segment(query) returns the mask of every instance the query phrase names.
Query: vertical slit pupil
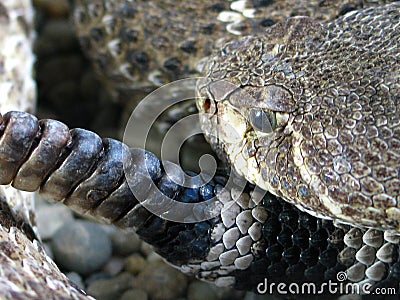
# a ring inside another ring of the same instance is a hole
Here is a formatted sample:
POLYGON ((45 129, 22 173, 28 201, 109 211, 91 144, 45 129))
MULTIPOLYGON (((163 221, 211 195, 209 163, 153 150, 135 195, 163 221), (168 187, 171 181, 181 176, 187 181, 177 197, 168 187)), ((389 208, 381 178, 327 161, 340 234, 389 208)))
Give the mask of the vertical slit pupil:
POLYGON ((259 131, 267 133, 272 132, 272 128, 271 123, 267 115, 263 110, 259 109, 252 109, 250 112, 250 122, 254 129, 255 129, 259 131))

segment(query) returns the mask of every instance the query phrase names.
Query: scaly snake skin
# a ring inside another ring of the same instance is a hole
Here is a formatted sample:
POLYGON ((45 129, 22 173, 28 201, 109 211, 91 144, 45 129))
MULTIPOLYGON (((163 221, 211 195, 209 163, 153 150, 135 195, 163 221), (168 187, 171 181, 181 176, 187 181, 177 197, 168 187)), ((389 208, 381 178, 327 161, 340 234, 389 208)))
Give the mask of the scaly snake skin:
MULTIPOLYGON (((148 180, 143 171, 147 166, 151 171, 152 179, 160 190, 182 202, 198 202, 215 195, 224 207, 220 216, 212 220, 191 224, 181 224, 163 220, 151 214, 138 203, 127 186, 121 164, 121 151, 128 151, 126 146, 115 140, 99 138, 96 134, 80 129, 69 130, 64 124, 51 120, 38 121, 31 115, 19 112, 10 112, 1 117, 1 184, 11 183, 20 189, 32 191, 38 189, 55 200, 61 201, 82 213, 93 215, 107 222, 114 223, 121 227, 135 230, 143 239, 152 243, 160 254, 183 271, 222 286, 230 285, 240 289, 252 289, 265 278, 278 282, 308 281, 319 282, 336 278, 337 271, 346 271, 348 280, 362 284, 370 283, 375 287, 389 286, 398 287, 400 279, 399 250, 399 239, 396 233, 371 229, 360 229, 345 225, 336 224, 328 220, 318 219, 269 194, 261 198, 254 186, 248 185, 244 193, 238 197, 238 192, 234 187, 228 191, 221 189, 225 182, 224 175, 217 176, 213 181, 196 190, 182 188, 171 182, 158 161, 152 154, 141 151, 133 152, 129 158, 137 184, 144 194, 152 195, 151 186, 147 191, 148 180), (76 173, 78 164, 82 168, 76 173)), ((4 296, 11 298, 24 294, 56 297, 49 289, 60 292, 59 298, 85 297, 72 287, 52 264, 48 267, 48 260, 28 226, 15 219, 7 204, 2 201, 2 264, 0 268, 4 296), (14 260, 23 261, 24 269, 30 271, 23 274, 19 264, 5 264, 14 260), (20 252, 12 245, 23 245, 20 252), (24 262, 25 254, 30 258, 24 262), (49 277, 55 281, 50 285, 49 277), (13 249, 14 253, 6 250, 13 249)), ((207 96, 215 96, 215 92, 210 83, 207 96)), ((200 108, 209 108, 201 102, 200 108)), ((398 80, 393 86, 398 89, 398 80)))
POLYGON ((309 16, 321 22, 328 22, 349 11, 390 2, 383 0, 360 1, 352 0, 322 1, 318 0, 304 1, 217 1, 206 0, 180 1, 168 0, 164 1, 90 0, 75 0, 74 21, 83 50, 91 61, 105 83, 120 101, 129 101, 137 89, 153 88, 174 80, 198 74, 212 51, 225 43, 242 35, 262 33, 272 25, 293 16, 309 16))
POLYGON ((202 117, 203 131, 213 147, 225 153, 238 172, 252 182, 311 213, 344 221, 352 224, 400 231, 400 85, 399 18, 400 4, 395 3, 377 8, 372 8, 348 14, 325 26, 307 17, 292 18, 270 29, 262 36, 247 37, 225 45, 205 68, 210 81, 200 87, 199 109, 213 116, 202 117))

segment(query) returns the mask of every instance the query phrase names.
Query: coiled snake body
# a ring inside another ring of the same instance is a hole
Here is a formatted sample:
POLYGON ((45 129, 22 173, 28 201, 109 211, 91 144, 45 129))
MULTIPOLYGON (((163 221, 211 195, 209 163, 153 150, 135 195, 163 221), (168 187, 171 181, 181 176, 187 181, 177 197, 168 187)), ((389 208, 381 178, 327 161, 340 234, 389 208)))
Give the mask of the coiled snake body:
MULTIPOLYGON (((227 44, 204 66, 209 79, 199 84, 199 109, 209 113, 201 120, 207 137, 220 154, 225 153, 236 169, 254 183, 309 211, 344 220, 352 225, 340 224, 330 220, 317 218, 270 194, 264 194, 248 183, 243 193, 234 185, 225 190, 226 175, 222 174, 198 188, 185 188, 172 181, 158 159, 151 153, 141 150, 130 151, 126 145, 111 139, 102 139, 92 132, 80 129, 69 130, 64 124, 51 120, 38 120, 28 113, 10 112, 1 117, 0 162, 0 182, 23 190, 40 192, 81 212, 121 227, 134 229, 142 238, 155 246, 156 251, 184 272, 223 286, 234 286, 241 289, 253 289, 266 278, 271 282, 323 282, 336 279, 338 272, 346 271, 347 280, 372 287, 398 287, 400 281, 398 204, 399 196, 399 110, 398 29, 400 4, 395 3, 348 14, 325 26, 306 18, 294 18, 270 28, 265 36, 248 37, 227 44), (201 202, 215 196, 222 207, 220 215, 210 220, 194 223, 180 223, 164 220, 146 210, 137 200, 131 188, 139 190, 142 196, 158 200, 156 189, 181 202, 201 202), (123 162, 130 166, 131 187, 124 173, 123 162), (360 144, 356 143, 358 136, 367 138, 360 144), (231 138, 233 129, 240 139, 231 138), (335 81, 338 77, 341 84, 335 89, 335 81), (362 60, 350 53, 364 55, 362 60), (356 228, 362 225, 375 228, 356 228)), ((44 276, 32 277, 47 260, 37 241, 31 242, 21 231, 33 241, 35 236, 23 222, 18 222, 3 200, 2 217, 2 264, 0 268, 6 295, 14 295, 18 292, 46 293, 49 277, 64 283, 60 287, 66 294, 84 297, 71 287, 65 287, 66 282, 55 267, 47 268, 44 276), (19 267, 12 264, 15 254, 7 251, 12 243, 23 245, 16 258, 22 260, 27 251, 32 272, 22 275, 30 279, 24 287, 23 280, 12 280, 19 267)), ((128 2, 122 2, 119 12, 133 18, 137 11, 128 9, 128 2)), ((105 5, 106 11, 114 9, 116 1, 105 5)), ((111 65, 106 59, 98 64, 107 68, 111 65)), ((106 45, 115 49, 117 42, 106 45)), ((116 33, 104 31, 102 36, 116 33)), ((102 17, 107 23, 114 19, 102 17)), ((118 33, 127 34, 126 28, 118 33)))

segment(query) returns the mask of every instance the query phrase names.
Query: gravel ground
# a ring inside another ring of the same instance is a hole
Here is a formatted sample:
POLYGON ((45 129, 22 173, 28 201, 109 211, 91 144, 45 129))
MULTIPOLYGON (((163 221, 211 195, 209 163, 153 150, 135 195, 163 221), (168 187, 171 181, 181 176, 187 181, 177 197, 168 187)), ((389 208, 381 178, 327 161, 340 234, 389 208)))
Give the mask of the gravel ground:
MULTIPOLYGON (((256 299, 253 294, 227 289, 222 289, 186 276, 168 265, 145 243, 139 240, 135 233, 124 233, 114 227, 89 222, 74 214, 67 208, 57 204, 48 203, 37 196, 37 216, 39 232, 49 254, 72 281, 98 299, 138 299, 142 300, 171 299, 256 299)), ((115 103, 97 79, 88 62, 81 52, 69 19, 69 6, 67 0, 33 0, 37 10, 36 26, 38 35, 34 50, 37 56, 36 71, 39 104, 37 114, 39 118, 53 118, 64 122, 71 127, 80 127, 92 130, 104 137, 120 138, 126 119, 127 105, 115 103)))

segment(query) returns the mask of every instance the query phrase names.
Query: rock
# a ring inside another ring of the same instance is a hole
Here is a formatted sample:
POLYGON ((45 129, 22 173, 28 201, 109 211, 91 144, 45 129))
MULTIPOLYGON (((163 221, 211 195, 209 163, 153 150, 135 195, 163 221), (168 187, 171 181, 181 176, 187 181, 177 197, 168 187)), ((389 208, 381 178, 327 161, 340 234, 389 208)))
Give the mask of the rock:
POLYGON ((125 259, 125 270, 135 275, 140 273, 141 272, 145 269, 147 265, 147 261, 139 254, 133 254, 131 255, 125 259))
POLYGON ((170 300, 175 299, 179 297, 184 296, 187 286, 188 278, 183 274, 179 271, 163 263, 156 263, 148 265, 146 269, 141 273, 139 274, 134 282, 134 287, 144 289, 148 294, 150 299, 155 300, 170 300))
POLYGON ((68 270, 77 272, 84 275, 90 273, 99 269, 107 262, 111 255, 112 249, 111 242, 107 234, 103 231, 99 225, 86 221, 77 220, 77 221, 66 224, 56 232, 52 241, 52 248, 56 262, 62 267, 68 270))
POLYGON ((148 256, 152 253, 154 253, 154 251, 153 247, 149 244, 145 242, 143 242, 142 241, 140 250, 146 257, 148 256))
POLYGON ((113 252, 115 255, 126 256, 136 252, 140 251, 141 243, 141 242, 136 233, 130 232, 123 232, 123 231, 116 228, 116 229, 111 232, 110 234, 110 238, 112 242, 113 252))
POLYGON ((44 240, 51 239, 55 232, 61 227, 65 224, 73 221, 72 211, 65 206, 54 204, 44 204, 37 207, 36 214, 37 225, 40 237, 44 240))
POLYGON ((50 242, 45 242, 47 243, 43 243, 43 247, 47 255, 53 260, 54 260, 54 257, 50 242))
POLYGON ((142 289, 129 289, 131 290, 127 290, 121 297, 120 300, 148 300, 148 296, 146 292, 142 289))
POLYGON ((101 272, 96 272, 89 275, 84 281, 85 285, 88 286, 92 283, 99 280, 107 279, 107 280, 112 278, 113 277, 109 274, 105 272, 99 271, 101 272))
POLYGON ((124 267, 124 259, 119 257, 111 257, 102 269, 105 272, 113 276, 114 276, 121 272, 124 267))
POLYGON ((162 261, 164 261, 162 257, 158 254, 155 252, 151 252, 147 257, 146 259, 148 263, 164 262, 162 261))
POLYGON ((117 276, 109 279, 101 279, 94 281, 90 283, 87 289, 87 293, 92 296, 99 300, 112 300, 120 298, 124 292, 132 287, 133 277, 130 273, 124 272, 117 276))
POLYGON ((84 289, 84 285, 82 279, 82 278, 78 273, 74 272, 68 272, 70 273, 66 273, 66 276, 79 288, 83 290, 84 289))
POLYGON ((188 300, 204 300, 202 299, 214 300, 218 299, 217 295, 215 291, 215 287, 210 284, 203 282, 198 281, 194 281, 189 285, 188 290, 188 300))

